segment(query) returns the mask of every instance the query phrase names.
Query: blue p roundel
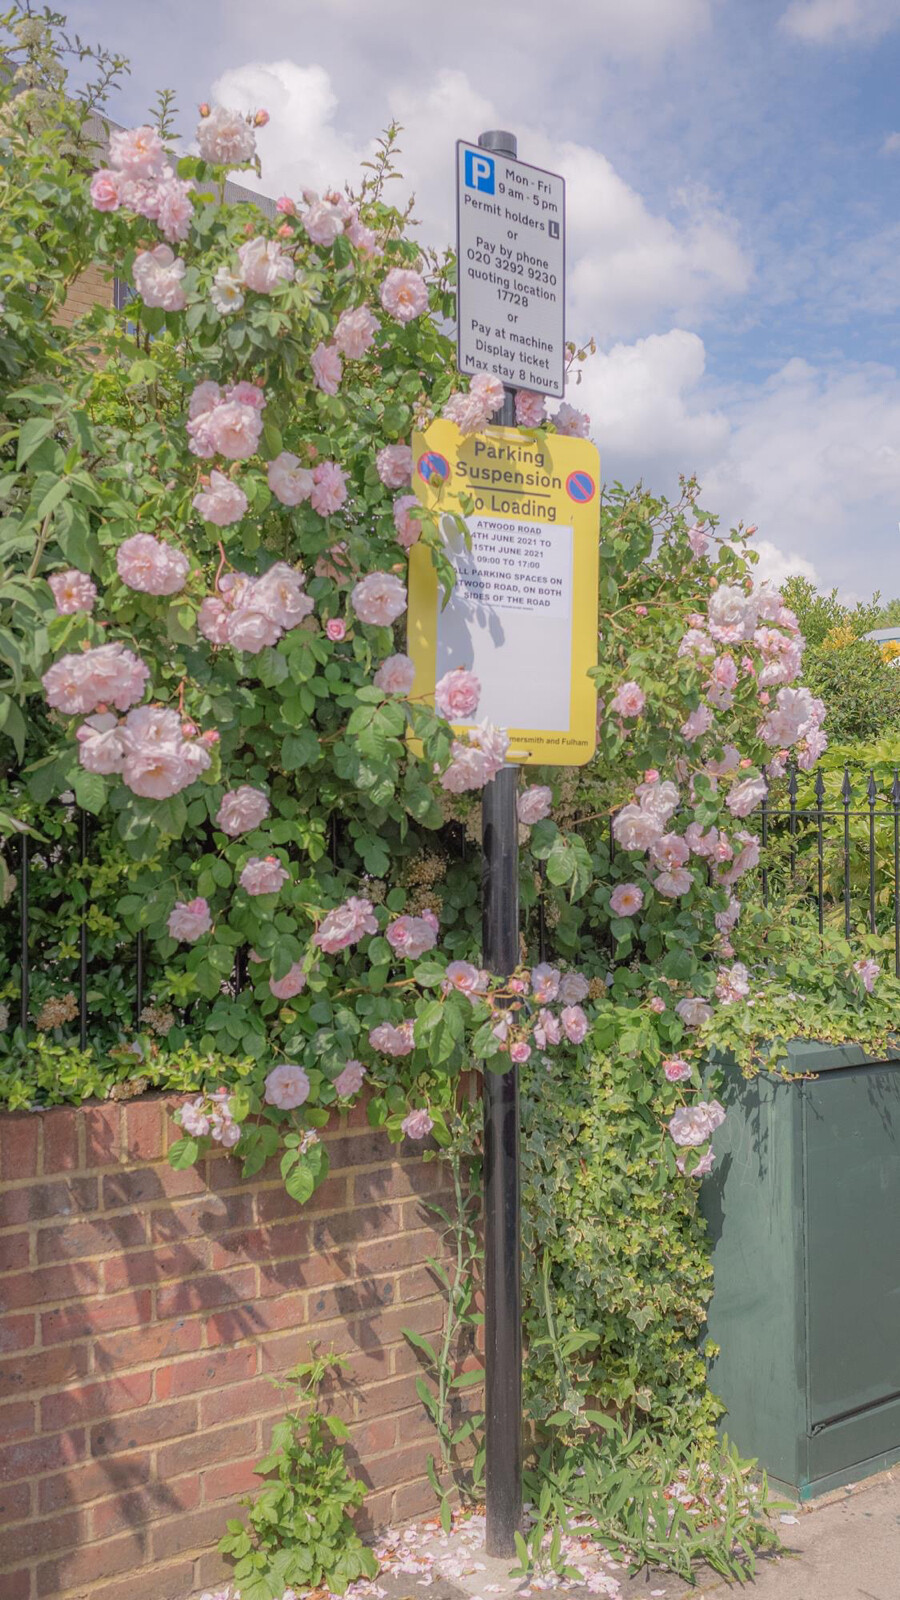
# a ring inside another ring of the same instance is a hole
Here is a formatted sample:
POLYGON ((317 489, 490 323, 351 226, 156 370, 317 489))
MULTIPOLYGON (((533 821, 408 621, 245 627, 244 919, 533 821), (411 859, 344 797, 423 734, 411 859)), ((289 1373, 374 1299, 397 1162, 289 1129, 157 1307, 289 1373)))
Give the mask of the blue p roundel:
POLYGON ((567 493, 571 499, 577 503, 587 503, 593 498, 596 492, 595 482, 589 473, 582 471, 575 471, 568 476, 566 484, 567 493))
POLYGON ((450 475, 450 468, 448 460, 441 454, 437 452, 427 452, 420 457, 418 463, 418 471, 421 478, 426 482, 430 482, 433 477, 444 482, 450 475))

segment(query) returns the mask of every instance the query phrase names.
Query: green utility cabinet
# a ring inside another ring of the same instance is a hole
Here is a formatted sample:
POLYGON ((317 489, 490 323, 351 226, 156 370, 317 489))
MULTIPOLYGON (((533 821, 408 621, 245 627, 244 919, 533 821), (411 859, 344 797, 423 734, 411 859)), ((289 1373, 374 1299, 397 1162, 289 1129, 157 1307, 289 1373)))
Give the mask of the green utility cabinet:
POLYGON ((791 1071, 817 1075, 799 1082, 766 1075, 747 1081, 730 1068, 723 1098, 729 1115, 715 1137, 716 1170, 702 1185, 701 1202, 713 1242, 714 1291, 709 1310, 709 1336, 721 1349, 711 1365, 711 1387, 728 1408, 722 1426, 744 1456, 757 1458, 774 1483, 804 1500, 877 1471, 900 1459, 900 1051, 883 1061, 869 1059, 860 1048, 797 1043, 791 1047, 791 1071))

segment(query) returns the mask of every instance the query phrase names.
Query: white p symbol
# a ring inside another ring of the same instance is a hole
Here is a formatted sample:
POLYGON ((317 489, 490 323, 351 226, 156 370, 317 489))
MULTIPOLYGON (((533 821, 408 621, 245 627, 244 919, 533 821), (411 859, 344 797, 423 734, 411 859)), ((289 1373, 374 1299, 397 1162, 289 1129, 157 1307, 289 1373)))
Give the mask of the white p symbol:
POLYGON ((467 151, 467 168, 466 179, 468 186, 489 193, 494 193, 494 163, 492 158, 478 154, 473 151, 467 151))

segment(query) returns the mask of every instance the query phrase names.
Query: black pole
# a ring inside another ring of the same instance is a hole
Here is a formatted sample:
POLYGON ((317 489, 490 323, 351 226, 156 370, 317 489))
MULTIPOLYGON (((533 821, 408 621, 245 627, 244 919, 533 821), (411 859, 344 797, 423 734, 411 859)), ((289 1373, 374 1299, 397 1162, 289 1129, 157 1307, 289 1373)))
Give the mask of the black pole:
MULTIPOLYGON (((484 1071, 484 1139, 486 1508, 486 1553, 492 1557, 513 1557, 522 1515, 522 1374, 518 1068, 511 1062, 503 1072, 484 1071)), ((518 768, 505 766, 482 792, 482 905, 483 959, 488 971, 505 977, 519 962, 518 827, 516 808, 518 768)), ((477 143, 484 148, 514 157, 518 142, 510 132, 494 131, 481 134, 477 143)), ((514 391, 508 389, 498 421, 504 426, 515 426, 514 391)))

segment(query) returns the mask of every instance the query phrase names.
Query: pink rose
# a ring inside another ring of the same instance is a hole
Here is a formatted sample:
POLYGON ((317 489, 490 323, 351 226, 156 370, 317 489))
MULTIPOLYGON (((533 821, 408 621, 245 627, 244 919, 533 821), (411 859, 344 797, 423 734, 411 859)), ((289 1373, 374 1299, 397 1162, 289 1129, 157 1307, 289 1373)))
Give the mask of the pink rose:
POLYGON ((271 1070, 265 1078, 264 1100, 280 1110, 292 1110, 303 1104, 308 1098, 310 1091, 309 1079, 303 1068, 293 1063, 284 1063, 271 1070))
POLYGON ((746 997, 750 991, 749 977, 746 966, 736 961, 731 968, 720 968, 717 975, 716 996, 724 1004, 730 1004, 746 997))
POLYGON ((427 1111, 423 1109, 411 1111, 404 1119, 401 1125, 403 1133, 409 1138, 416 1140, 421 1140, 429 1134, 434 1125, 433 1120, 427 1111))
POLYGON ((414 1033, 414 1024, 410 1019, 397 1026, 387 1023, 378 1025, 369 1031, 369 1042, 374 1049, 395 1058, 402 1058, 412 1053, 415 1048, 414 1033))
POLYGON ((79 747, 78 756, 80 765, 87 771, 102 775, 121 773, 125 752, 118 719, 114 714, 106 713, 89 717, 75 731, 79 747))
MULTIPOLYGON (((155 197, 155 213, 157 224, 166 239, 172 242, 185 240, 188 236, 193 215, 193 202, 190 197, 191 181, 184 182, 172 177, 159 184, 155 197)), ((182 309, 171 305, 165 309, 182 309)))
POLYGON ((181 281, 186 269, 186 262, 175 258, 172 249, 166 244, 161 244, 149 251, 140 252, 135 256, 132 271, 135 288, 146 306, 160 308, 171 312, 183 310, 187 303, 181 281))
POLYGON ((691 712, 681 727, 681 734, 685 740, 692 743, 708 731, 713 722, 713 715, 708 706, 702 705, 691 712))
POLYGON ((388 694, 407 696, 412 691, 415 675, 415 668, 410 658, 403 653, 388 657, 380 666, 373 677, 373 684, 388 694))
POLYGON ((347 498, 346 475, 334 462, 326 461, 319 464, 313 471, 313 487, 310 498, 313 509, 323 516, 329 515, 341 508, 347 498))
POLYGON ((428 951, 434 948, 437 942, 437 936, 434 927, 423 917, 405 915, 394 920, 388 925, 385 936, 392 949, 406 960, 415 960, 428 951))
POLYGON ((248 508, 247 496, 239 486, 214 468, 210 475, 209 486, 201 490, 192 500, 192 504, 204 520, 218 527, 225 527, 241 520, 248 508))
POLYGON ((270 802, 263 792, 245 784, 224 794, 218 808, 215 818, 216 826, 231 837, 236 837, 258 827, 270 813, 270 802))
POLYGON ((589 997, 589 983, 583 975, 574 971, 569 971, 564 974, 560 980, 559 999, 562 1005, 569 1005, 578 1004, 589 997))
POLYGON ((435 710, 450 723, 468 720, 477 708, 481 692, 480 681, 475 674, 464 668, 460 667, 448 671, 437 683, 435 689, 435 710))
POLYGON ((531 1053, 531 1049, 527 1042, 523 1040, 517 1040, 510 1046, 509 1051, 510 1060, 516 1064, 522 1064, 530 1058, 531 1053))
POLYGON ((276 202, 276 211, 281 214, 293 216, 297 214, 296 202, 287 195, 281 195, 276 202))
POLYGON ((650 1010, 656 1014, 662 1014, 667 1010, 665 1000, 658 996, 650 998, 649 1005, 650 1010))
POLYGON ((407 591, 405 585, 394 575, 376 571, 368 574, 355 585, 350 596, 350 603, 357 616, 363 623, 376 626, 390 626, 405 611, 407 603, 407 591))
MULTIPOLYGON (((314 610, 314 602, 304 591, 305 575, 285 562, 276 562, 260 577, 253 581, 247 599, 248 609, 260 612, 284 629, 289 630, 295 627, 314 610)), ((238 612, 243 604, 243 599, 237 606, 238 612)))
POLYGON ((552 791, 548 785, 529 785, 521 792, 517 800, 517 817, 519 822, 526 826, 532 826, 550 815, 552 807, 552 791))
POLYGON ((743 818, 750 814, 767 796, 768 788, 765 778, 758 776, 753 778, 749 778, 736 785, 729 791, 725 804, 735 817, 743 818))
POLYGON ((325 625, 325 631, 328 638, 334 642, 342 642, 346 635, 346 623, 341 618, 332 618, 327 621, 325 625))
POLYGON ((112 643, 83 652, 65 655, 43 675, 42 682, 49 706, 68 714, 91 713, 100 705, 110 703, 123 712, 142 697, 150 671, 141 660, 119 643, 112 643))
POLYGON ((330 247, 343 230, 343 222, 336 208, 324 202, 316 200, 312 203, 302 219, 305 230, 312 243, 325 248, 330 247))
POLYGON ((354 360, 362 358, 373 344, 379 323, 367 306, 362 306, 354 309, 342 311, 334 332, 334 344, 339 352, 347 359, 354 360))
POLYGON ((574 1004, 565 1006, 561 1012, 560 1017, 562 1027, 567 1039, 574 1044, 580 1044, 584 1039, 588 1029, 588 1019, 580 1005, 574 1004))
POLYGON ((212 165, 235 167, 245 164, 252 160, 256 150, 256 139, 252 126, 241 112, 217 106, 208 116, 201 118, 196 130, 196 137, 202 159, 212 165))
POLYGON ((460 793, 479 788, 491 781, 503 766, 509 743, 508 734, 486 720, 466 730, 467 743, 457 740, 452 741, 450 763, 440 777, 440 786, 452 793, 460 793))
POLYGON ((691 1067, 684 1059, 676 1057, 671 1057, 663 1060, 663 1069, 666 1079, 670 1082, 676 1083, 688 1080, 691 1075, 691 1067))
POLYGON ((166 159, 164 146, 158 130, 148 125, 143 125, 131 130, 118 129, 111 132, 109 142, 109 156, 112 167, 132 179, 158 179, 162 174, 166 159))
POLYGON ((378 928, 372 904, 368 899, 350 896, 347 901, 327 913, 312 940, 326 953, 336 953, 361 939, 368 934, 377 934, 378 928))
POLYGON ((388 488, 400 488, 410 483, 413 469, 413 460, 411 447, 404 444, 390 444, 383 447, 376 456, 376 469, 381 482, 388 488))
POLYGON ((226 630, 228 642, 237 650, 249 654, 258 654, 263 648, 275 645, 282 633, 280 625, 272 618, 262 611, 253 609, 248 606, 236 610, 228 617, 226 630))
POLYGON ((251 857, 242 870, 239 877, 239 884, 249 895, 254 896, 279 892, 282 886, 291 876, 275 857, 269 856, 265 858, 251 857))
POLYGON ((590 417, 563 401, 552 420, 558 433, 569 437, 588 438, 590 423, 590 417))
POLYGON ((380 297, 382 307, 396 321, 405 324, 423 314, 428 309, 428 293, 426 285, 420 274, 412 270, 395 267, 390 270, 381 286, 380 297))
POLYGON ((861 958, 853 964, 853 971, 859 976, 864 988, 869 995, 873 992, 875 983, 880 974, 880 965, 874 958, 861 958))
POLYGON ((621 684, 610 702, 611 710, 621 716, 631 719, 639 717, 644 710, 646 699, 644 692, 636 682, 630 681, 621 684))
POLYGON ((683 866, 689 858, 690 846, 686 838, 671 832, 665 834, 650 847, 651 859, 656 866, 668 870, 683 866))
POLYGON ((527 428, 536 428, 542 425, 546 416, 546 403, 544 395, 525 390, 518 390, 515 399, 516 420, 518 425, 527 428))
POLYGON ((340 1098, 348 1098, 359 1091, 366 1077, 366 1068, 358 1059, 350 1059, 334 1081, 334 1088, 340 1098))
POLYGON ((678 1016, 687 1027, 698 1027, 710 1019, 712 1015, 712 1008, 707 1002, 698 997, 688 996, 677 1002, 675 1009, 678 1016))
POLYGON ((87 575, 75 569, 71 569, 64 572, 51 574, 47 580, 53 594, 57 613, 63 615, 92 611, 97 595, 96 585, 87 575))
POLYGON ((456 960, 448 964, 442 986, 445 993, 455 990, 473 997, 485 992, 487 987, 487 974, 466 961, 456 960))
POLYGON ((197 897, 188 903, 177 901, 167 920, 167 928, 170 936, 180 941, 192 943, 207 933, 213 924, 208 904, 205 898, 197 897))
POLYGON ((627 917, 634 915, 642 908, 644 898, 642 890, 633 883, 625 883, 617 886, 613 891, 610 897, 610 907, 616 916, 627 917))
POLYGON ((554 1046, 560 1043, 562 1036, 562 1028, 559 1020, 549 1009, 540 1009, 533 1031, 533 1036, 538 1048, 543 1049, 554 1046))
POLYGON ((310 359, 314 380, 319 389, 332 396, 338 393, 342 376, 342 364, 340 354, 335 346, 319 342, 310 359))
POLYGON ((280 1000, 288 1000, 299 995, 306 986, 308 979, 302 962, 294 962, 282 978, 277 980, 270 978, 269 987, 272 994, 280 1000))
POLYGON ((212 643, 222 645, 228 643, 228 626, 230 614, 225 602, 216 597, 208 596, 202 603, 198 611, 197 624, 199 632, 212 643))
POLYGON ((404 549, 409 549, 419 540, 421 532, 421 523, 418 517, 414 518, 411 514, 413 508, 420 506, 416 496, 411 494, 398 497, 393 503, 393 517, 398 541, 404 549))
POLYGON ((692 553, 696 559, 703 559, 706 555, 709 543, 709 536, 705 529, 699 524, 694 524, 688 531, 686 536, 692 553))
POLYGON ((542 963, 531 970, 530 977, 533 996, 537 1004, 544 1005, 555 1000, 558 996, 560 984, 560 974, 558 970, 546 963, 542 963))
POLYGON ((692 872, 684 867, 676 867, 671 870, 662 872, 653 881, 653 886, 657 893, 667 898, 678 898, 688 893, 694 881, 692 872))
MULTIPOLYGON (((695 1162, 688 1173, 689 1176, 700 1178, 707 1176, 713 1169, 715 1158, 714 1152, 710 1148, 695 1162)), ((679 1155, 676 1159, 676 1167, 684 1175, 687 1171, 687 1165, 688 1159, 686 1155, 679 1155)))
POLYGON ((120 204, 119 189, 119 174, 109 169, 99 169, 92 176, 90 187, 91 204, 100 212, 111 212, 117 210, 120 204))
POLYGON ((673 1142, 680 1146, 696 1146, 706 1142, 712 1134, 725 1120, 725 1113, 718 1101, 700 1102, 692 1106, 678 1108, 670 1120, 668 1126, 673 1142))
POLYGON ((119 730, 125 753, 122 768, 123 782, 135 793, 147 798, 166 799, 188 787, 210 764, 210 756, 203 742, 185 739, 181 719, 175 711, 158 706, 144 706, 129 712, 119 730))
POLYGON ((346 236, 355 249, 365 256, 373 256, 381 253, 377 243, 377 237, 374 231, 365 225, 357 218, 349 223, 346 227, 346 236))
POLYGON ((189 559, 166 542, 150 535, 138 533, 125 540, 116 550, 116 563, 119 576, 127 586, 137 591, 159 596, 167 596, 178 592, 183 588, 190 566, 189 559))
POLYGON ((272 493, 282 505, 293 507, 310 498, 314 485, 313 473, 302 466, 298 458, 289 452, 283 451, 267 464, 267 480, 272 493))
POLYGON ((254 292, 270 294, 283 282, 289 282, 294 278, 294 265, 283 253, 279 244, 275 241, 259 236, 243 244, 238 251, 241 281, 254 292))

